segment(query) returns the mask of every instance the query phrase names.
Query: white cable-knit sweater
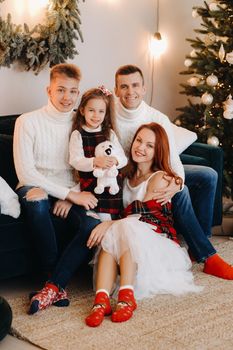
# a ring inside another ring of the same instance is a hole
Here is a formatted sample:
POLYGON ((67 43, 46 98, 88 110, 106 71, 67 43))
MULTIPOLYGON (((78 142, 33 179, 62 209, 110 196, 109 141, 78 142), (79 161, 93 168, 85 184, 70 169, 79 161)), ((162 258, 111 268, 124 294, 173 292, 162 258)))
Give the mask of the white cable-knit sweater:
POLYGON ((14 159, 16 171, 19 181, 19 186, 24 185, 30 185, 42 188, 50 195, 60 199, 65 199, 72 187, 75 186, 72 175, 72 169, 68 162, 69 154, 69 139, 71 131, 73 112, 63 113, 57 110, 49 100, 47 107, 46 105, 40 109, 22 115, 16 120, 14 135, 14 159))
POLYGON ((128 156, 132 140, 138 128, 143 124, 154 122, 158 123, 165 129, 168 136, 170 149, 170 158, 171 166, 175 173, 184 179, 184 169, 179 157, 175 143, 172 127, 172 125, 168 117, 162 113, 148 105, 143 101, 141 103, 136 109, 131 110, 127 109, 118 101, 116 104, 116 113, 115 124, 114 126, 118 136, 121 144, 127 156, 128 156))

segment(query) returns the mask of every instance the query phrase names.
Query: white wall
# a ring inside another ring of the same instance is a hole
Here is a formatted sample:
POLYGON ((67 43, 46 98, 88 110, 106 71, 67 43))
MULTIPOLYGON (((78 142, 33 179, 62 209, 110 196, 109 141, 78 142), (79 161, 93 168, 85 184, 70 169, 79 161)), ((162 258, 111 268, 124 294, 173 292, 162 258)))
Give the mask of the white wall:
MULTIPOLYGON (((81 92, 88 88, 103 84, 112 89, 114 85, 114 74, 116 69, 123 64, 133 63, 139 65, 145 72, 146 77, 148 64, 150 59, 148 51, 148 42, 150 33, 154 31, 155 25, 155 7, 154 0, 86 0, 84 4, 81 0, 80 5, 82 25, 82 30, 84 38, 84 44, 77 40, 77 47, 79 54, 72 62, 77 64, 81 68, 83 75, 83 79, 81 85, 81 92)), ((47 101, 45 90, 48 80, 49 70, 45 69, 36 76, 31 72, 19 72, 14 69, 0 68, 0 115, 20 113, 37 108, 47 101)), ((11 12, 12 0, 8 0, 3 3, 6 7, 4 12, 11 12)))
POLYGON ((173 119, 178 113, 175 109, 178 107, 184 106, 187 102, 187 97, 179 94, 180 88, 179 83, 189 78, 178 74, 187 68, 184 65, 185 55, 189 54, 192 49, 186 38, 194 38, 197 34, 192 30, 195 28, 200 28, 200 20, 192 18, 192 7, 203 5, 204 1, 202 0, 160 0, 159 29, 163 36, 167 39, 168 43, 167 50, 159 59, 155 61, 155 68, 154 81, 155 89, 153 101, 153 105, 173 119))
MULTIPOLYGON (((79 53, 72 62, 77 64, 83 72, 83 79, 81 85, 81 92, 90 87, 104 84, 111 89, 114 85, 114 73, 120 65, 132 63, 140 66, 144 72, 148 92, 146 100, 150 102, 152 64, 148 49, 148 43, 150 36, 156 29, 156 0, 86 0, 84 4, 81 0, 80 5, 84 43, 76 42, 79 53)), ((191 17, 192 6, 202 4, 203 0, 160 0, 160 9, 159 20, 161 33, 168 38, 168 48, 166 52, 155 64, 155 70, 154 79, 155 87, 153 99, 153 105, 172 118, 176 115, 175 108, 184 104, 185 97, 179 95, 179 83, 182 78, 178 72, 184 68, 183 64, 185 55, 190 51, 190 45, 185 42, 185 38, 194 36, 193 29, 198 22, 191 17)), ((15 68, 0 68, 0 115, 26 112, 39 107, 47 101, 45 89, 48 82, 49 68, 45 69, 36 76, 31 72, 19 72, 15 68)), ((0 4, 1 13, 12 12, 14 7, 12 2, 16 0, 8 0, 0 4)))

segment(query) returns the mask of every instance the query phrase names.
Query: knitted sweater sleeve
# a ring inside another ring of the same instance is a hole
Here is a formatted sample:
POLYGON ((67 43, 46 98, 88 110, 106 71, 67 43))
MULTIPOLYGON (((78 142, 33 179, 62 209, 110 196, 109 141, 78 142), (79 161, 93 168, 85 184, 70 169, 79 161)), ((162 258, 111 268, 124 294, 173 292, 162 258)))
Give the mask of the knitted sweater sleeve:
POLYGON ((165 130, 167 134, 169 143, 170 153, 170 160, 171 166, 174 172, 182 178, 184 184, 184 177, 185 177, 184 173, 184 169, 179 156, 175 142, 174 135, 171 122, 170 121, 168 117, 160 112, 159 113, 159 123, 165 130))
POLYGON ((82 138, 80 133, 78 130, 74 130, 71 135, 70 139, 69 148, 69 162, 72 167, 79 171, 88 172, 90 172, 94 170, 93 161, 94 161, 94 157, 89 158, 85 157, 84 152, 82 138))
POLYGON ((25 186, 34 186, 43 188, 48 194, 56 198, 62 199, 66 198, 70 190, 69 188, 57 184, 49 180, 42 174, 36 169, 33 150, 34 142, 35 132, 29 123, 26 123, 22 115, 16 120, 14 134, 13 144, 13 148, 14 162, 17 175, 20 185, 25 186))
POLYGON ((117 155, 116 157, 118 162, 117 169, 121 169, 122 168, 126 165, 128 161, 124 151, 119 141, 117 136, 113 130, 111 130, 110 139, 110 140, 113 144, 117 150, 117 155))

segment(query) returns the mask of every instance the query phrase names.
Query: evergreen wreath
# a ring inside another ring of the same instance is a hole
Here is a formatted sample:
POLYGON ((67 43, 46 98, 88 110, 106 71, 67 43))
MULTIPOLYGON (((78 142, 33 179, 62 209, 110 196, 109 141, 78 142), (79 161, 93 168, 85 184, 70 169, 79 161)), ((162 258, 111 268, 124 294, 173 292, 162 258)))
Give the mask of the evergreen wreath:
MULTIPOLYGON (((0 66, 10 67, 13 63, 17 63, 27 71, 32 70, 37 74, 49 63, 50 66, 64 62, 68 58, 73 59, 78 52, 75 47, 75 40, 80 39, 83 43, 83 37, 80 28, 81 23, 80 14, 78 7, 79 0, 49 0, 49 4, 46 10, 46 24, 37 24, 31 31, 25 22, 23 26, 12 23, 10 14, 7 15, 7 19, 3 20, 0 16, 0 66)), ((5 0, 0 0, 0 4, 4 1, 5 0)))

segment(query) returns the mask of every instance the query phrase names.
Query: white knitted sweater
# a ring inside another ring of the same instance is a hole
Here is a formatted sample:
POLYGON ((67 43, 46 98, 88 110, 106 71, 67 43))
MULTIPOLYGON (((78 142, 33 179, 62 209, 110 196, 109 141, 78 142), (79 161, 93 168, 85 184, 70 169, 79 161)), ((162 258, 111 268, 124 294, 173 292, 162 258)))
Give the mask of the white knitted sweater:
POLYGON ((162 113, 148 105, 143 101, 141 103, 136 109, 131 110, 127 109, 118 101, 116 104, 116 113, 115 122, 114 128, 119 138, 121 144, 127 156, 128 156, 132 140, 137 130, 142 124, 146 124, 151 122, 155 122, 161 125, 165 129, 168 136, 170 149, 170 160, 171 166, 175 173, 184 179, 184 169, 179 157, 175 143, 174 136, 171 123, 168 117, 162 113))
POLYGON ((30 185, 42 188, 50 195, 60 199, 65 199, 72 187, 75 186, 72 175, 72 169, 68 162, 69 152, 69 139, 71 131, 73 112, 63 113, 57 110, 49 100, 47 107, 46 105, 40 109, 22 115, 16 120, 14 135, 14 159, 16 171, 19 181, 18 187, 22 185, 30 185))

